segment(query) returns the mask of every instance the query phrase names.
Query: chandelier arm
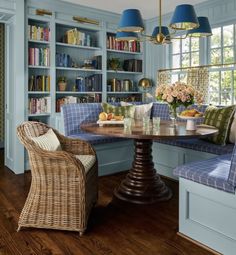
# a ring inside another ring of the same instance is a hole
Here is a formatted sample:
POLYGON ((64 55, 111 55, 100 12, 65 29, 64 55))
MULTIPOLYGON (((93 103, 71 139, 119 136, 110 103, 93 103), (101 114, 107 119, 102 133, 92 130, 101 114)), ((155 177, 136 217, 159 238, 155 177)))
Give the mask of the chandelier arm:
POLYGON ((151 35, 147 35, 142 32, 139 34, 144 37, 151 38, 153 37, 151 35))

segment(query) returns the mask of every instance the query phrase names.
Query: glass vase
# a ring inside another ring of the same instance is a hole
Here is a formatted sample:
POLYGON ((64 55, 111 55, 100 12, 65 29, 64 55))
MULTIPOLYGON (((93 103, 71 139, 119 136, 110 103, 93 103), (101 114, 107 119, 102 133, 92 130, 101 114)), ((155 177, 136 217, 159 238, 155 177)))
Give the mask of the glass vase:
POLYGON ((177 125, 177 106, 175 105, 169 104, 169 113, 171 121, 171 127, 176 127, 177 125))

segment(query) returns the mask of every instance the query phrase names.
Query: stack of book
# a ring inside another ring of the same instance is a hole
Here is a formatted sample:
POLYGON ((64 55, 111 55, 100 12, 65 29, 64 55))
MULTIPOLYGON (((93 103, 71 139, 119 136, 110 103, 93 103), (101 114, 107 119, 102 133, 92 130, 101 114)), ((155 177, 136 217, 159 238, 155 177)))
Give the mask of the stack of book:
POLYGON ((50 66, 50 49, 48 48, 29 48, 29 65, 36 66, 50 66))
POLYGON ((62 105, 66 104, 79 103, 86 103, 101 102, 101 95, 99 94, 93 93, 95 94, 86 95, 78 97, 71 96, 67 96, 62 98, 57 99, 56 106, 56 112, 60 112, 61 110, 62 105))
POLYGON ((63 36, 62 42, 64 43, 76 45, 82 46, 86 46, 90 47, 95 46, 94 43, 94 41, 90 34, 80 31, 76 28, 72 29, 69 30, 65 32, 67 33, 63 36))
POLYGON ((124 62, 123 67, 124 71, 135 72, 142 72, 142 60, 138 59, 126 59, 128 60, 124 60, 124 62))
POLYGON ((108 35, 107 38, 107 49, 118 50, 122 51, 139 52, 141 51, 140 44, 140 42, 134 41, 131 42, 127 41, 116 41, 114 35, 108 35))
POLYGON ((85 77, 85 91, 95 91, 99 92, 102 91, 102 74, 96 74, 94 75, 90 75, 92 76, 85 77))
POLYGON ((32 25, 28 25, 28 37, 30 40, 43 41, 50 41, 50 29, 48 27, 44 27, 32 25))
POLYGON ((56 53, 56 66, 59 67, 72 67, 72 57, 71 59, 70 55, 63 53, 56 53))
POLYGON ((28 104, 29 114, 37 114, 50 113, 51 111, 51 98, 49 97, 44 97, 42 98, 29 98, 28 104))
POLYGON ((29 77, 28 90, 31 91, 50 91, 50 76, 45 75, 41 75, 35 76, 37 75, 33 75, 29 77))

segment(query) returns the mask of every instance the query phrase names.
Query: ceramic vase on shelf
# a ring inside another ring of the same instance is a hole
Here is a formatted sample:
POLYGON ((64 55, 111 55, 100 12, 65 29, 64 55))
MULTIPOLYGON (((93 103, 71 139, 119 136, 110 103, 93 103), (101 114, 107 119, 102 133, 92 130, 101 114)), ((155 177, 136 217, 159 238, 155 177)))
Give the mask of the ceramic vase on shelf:
POLYGON ((171 125, 173 127, 177 126, 177 109, 178 107, 174 104, 168 104, 169 108, 169 112, 171 121, 172 122, 171 125))

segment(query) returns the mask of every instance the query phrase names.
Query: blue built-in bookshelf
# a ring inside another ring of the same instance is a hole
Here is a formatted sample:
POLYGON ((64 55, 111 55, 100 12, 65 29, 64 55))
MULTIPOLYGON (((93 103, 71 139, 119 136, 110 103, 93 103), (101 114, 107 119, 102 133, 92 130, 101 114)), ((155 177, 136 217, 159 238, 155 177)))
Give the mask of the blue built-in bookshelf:
POLYGON ((91 9, 97 13, 97 15, 87 16, 98 21, 98 25, 74 22, 73 17, 73 11, 80 6, 68 4, 68 9, 62 11, 56 4, 55 9, 47 1, 43 1, 49 8, 53 15, 45 15, 41 16, 37 15, 38 3, 34 1, 28 1, 27 26, 27 77, 28 83, 26 87, 28 87, 27 118, 31 120, 39 120, 50 124, 60 129, 58 126, 61 118, 59 113, 62 105, 66 103, 81 103, 100 102, 104 101, 111 102, 118 102, 122 100, 129 101, 142 101, 142 93, 138 88, 138 81, 144 76, 143 59, 143 47, 142 43, 136 42, 131 43, 115 41, 115 31, 118 23, 119 15, 109 14, 103 15, 99 15, 99 11, 91 9), (120 64, 119 68, 114 70, 109 64, 110 59, 119 59, 120 64), (62 79, 66 83, 62 86, 59 84, 62 79), (116 85, 111 86, 111 82, 115 80, 116 85))

